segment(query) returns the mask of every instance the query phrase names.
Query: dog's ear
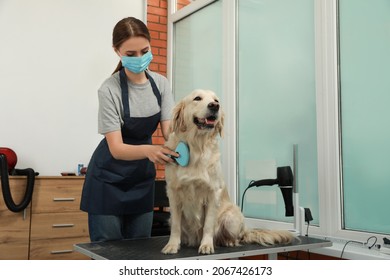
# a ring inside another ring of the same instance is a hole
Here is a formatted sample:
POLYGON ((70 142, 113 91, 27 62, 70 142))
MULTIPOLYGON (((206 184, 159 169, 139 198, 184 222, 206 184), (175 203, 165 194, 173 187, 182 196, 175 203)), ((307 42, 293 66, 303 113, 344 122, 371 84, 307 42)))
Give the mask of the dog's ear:
POLYGON ((180 132, 185 132, 187 129, 184 120, 184 109, 185 105, 183 101, 180 101, 175 107, 173 110, 172 130, 176 133, 176 134, 180 132))
POLYGON ((220 122, 219 120, 216 126, 216 130, 222 138, 224 134, 224 120, 225 116, 224 111, 221 110, 220 113, 220 122))

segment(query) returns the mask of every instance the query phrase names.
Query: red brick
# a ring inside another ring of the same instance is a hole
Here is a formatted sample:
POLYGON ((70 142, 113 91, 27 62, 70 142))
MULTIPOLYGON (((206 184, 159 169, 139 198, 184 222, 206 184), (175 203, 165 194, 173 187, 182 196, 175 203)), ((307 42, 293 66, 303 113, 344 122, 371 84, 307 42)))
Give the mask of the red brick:
POLYGON ((165 141, 163 137, 162 136, 158 134, 158 130, 156 130, 154 134, 151 136, 153 136, 152 140, 153 144, 160 145, 161 143, 161 141, 165 141))
POLYGON ((165 40, 157 40, 155 39, 151 41, 151 45, 152 47, 167 48, 167 41, 165 40))
POLYGON ((159 72, 161 72, 165 74, 166 74, 167 68, 166 64, 159 64, 159 72))
POLYGON ((152 62, 149 67, 150 70, 153 71, 158 71, 158 64, 152 62))
POLYGON ((160 19, 159 23, 166 25, 167 25, 167 17, 163 16, 160 16, 159 21, 160 19))
POLYGON ((164 40, 166 41, 167 39, 167 33, 163 32, 160 32, 159 35, 159 39, 164 40))
MULTIPOLYGON (((152 48, 152 51, 153 57, 161 55, 159 53, 159 48, 157 47, 153 47, 151 44, 152 48)), ((152 62, 153 64, 153 61, 152 62)))
POLYGON ((151 14, 148 14, 147 17, 147 22, 161 23, 160 22, 160 16, 151 14))
POLYGON ((153 140, 153 144, 158 145, 164 145, 165 141, 163 137, 154 137, 153 140))
POLYGON ((154 136, 158 137, 161 136, 162 136, 161 129, 161 127, 159 123, 158 126, 156 130, 153 135, 154 136))
POLYGON ((165 170, 156 170, 156 178, 159 179, 164 179, 165 177, 165 170))
POLYGON ((149 31, 150 34, 152 39, 160 39, 160 32, 154 31, 149 31))
POLYGON ((159 170, 164 170, 165 168, 166 167, 162 164, 156 164, 156 168, 159 170))
POLYGON ((154 7, 152 6, 148 6, 147 11, 148 9, 148 14, 152 14, 162 16, 167 16, 167 9, 154 7))
POLYGON ((148 0, 147 3, 148 7, 149 6, 159 7, 160 5, 160 0, 148 0))
POLYGON ((157 47, 153 47, 153 55, 160 56, 161 56, 160 52, 161 48, 157 47))
POLYGON ((147 24, 149 30, 157 31, 162 32, 167 32, 167 26, 165 25, 156 23, 148 22, 148 26, 147 24))
POLYGON ((166 64, 166 57, 163 57, 158 55, 154 55, 153 58, 153 62, 159 64, 166 64))
POLYGON ((156 128, 158 129, 154 132, 153 137, 162 137, 163 136, 160 128, 156 128))
POLYGON ((166 10, 168 6, 167 1, 161 0, 160 1, 160 8, 165 8, 166 10))
POLYGON ((167 55, 167 49, 165 48, 159 48, 159 55, 164 56, 166 57, 167 55))

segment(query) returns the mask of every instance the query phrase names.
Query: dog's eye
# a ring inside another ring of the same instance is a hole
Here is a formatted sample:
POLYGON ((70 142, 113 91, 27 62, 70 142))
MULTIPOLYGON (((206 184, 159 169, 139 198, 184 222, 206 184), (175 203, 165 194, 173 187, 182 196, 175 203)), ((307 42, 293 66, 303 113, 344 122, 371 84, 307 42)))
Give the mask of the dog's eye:
POLYGON ((219 103, 219 100, 217 99, 213 100, 218 103, 219 103))
POLYGON ((192 100, 196 101, 200 101, 203 99, 199 96, 197 96, 192 100))

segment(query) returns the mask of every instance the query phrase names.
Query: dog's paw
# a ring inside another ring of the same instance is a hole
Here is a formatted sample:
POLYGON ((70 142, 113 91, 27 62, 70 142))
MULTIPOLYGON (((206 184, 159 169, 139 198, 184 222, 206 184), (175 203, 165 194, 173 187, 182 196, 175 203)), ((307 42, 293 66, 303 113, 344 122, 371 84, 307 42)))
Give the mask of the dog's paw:
POLYGON ((214 248, 213 244, 201 244, 201 246, 199 248, 198 253, 203 254, 213 254, 214 252, 214 248))
POLYGON ((168 243, 162 250, 161 252, 164 254, 174 254, 178 253, 179 249, 180 249, 180 245, 176 244, 172 244, 168 243))

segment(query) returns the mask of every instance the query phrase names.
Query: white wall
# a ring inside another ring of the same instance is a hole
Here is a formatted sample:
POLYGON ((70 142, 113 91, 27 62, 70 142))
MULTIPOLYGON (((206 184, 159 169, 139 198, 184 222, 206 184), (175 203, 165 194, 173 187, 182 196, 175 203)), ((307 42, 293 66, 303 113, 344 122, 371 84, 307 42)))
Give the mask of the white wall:
POLYGON ((76 171, 78 163, 88 164, 91 155, 102 136, 97 134, 97 111, 98 107, 97 90, 100 85, 112 72, 119 60, 112 49, 112 30, 116 22, 125 17, 132 16, 145 20, 146 0, 81 0, 0 0, 0 147, 11 147, 18 155, 17 168, 31 167, 42 175, 59 175, 63 171, 76 171))

